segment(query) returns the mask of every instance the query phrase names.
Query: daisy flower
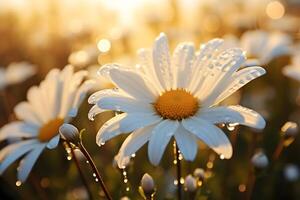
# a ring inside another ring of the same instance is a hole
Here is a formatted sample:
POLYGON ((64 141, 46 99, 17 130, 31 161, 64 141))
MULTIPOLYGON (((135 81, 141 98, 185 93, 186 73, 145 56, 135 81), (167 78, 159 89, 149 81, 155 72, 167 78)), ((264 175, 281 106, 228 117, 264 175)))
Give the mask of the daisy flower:
POLYGON ((12 138, 16 139, 14 143, 10 143, 0 151, 0 174, 2 174, 13 162, 22 157, 23 157, 18 168, 18 180, 24 182, 27 178, 37 159, 45 148, 52 149, 58 145, 59 139, 59 128, 64 122, 68 122, 71 118, 76 116, 78 108, 85 97, 86 93, 93 83, 90 81, 82 81, 87 74, 87 71, 80 71, 75 73, 72 66, 68 65, 61 71, 57 69, 54 69, 49 72, 44 81, 41 82, 39 86, 34 86, 30 88, 27 94, 27 101, 22 102, 17 105, 14 110, 19 121, 11 122, 0 129, 0 141, 12 138))
POLYGON ((32 65, 26 62, 20 62, 16 63, 11 63, 6 69, 4 68, 0 68, 0 89, 2 89, 8 86, 9 85, 16 84, 24 81, 35 74, 36 72, 35 67, 32 65))
POLYGON ((90 110, 91 117, 107 110, 123 111, 102 126, 96 136, 96 141, 99 146, 114 137, 124 133, 131 133, 122 144, 118 154, 118 166, 123 167, 124 162, 148 141, 148 156, 152 164, 157 165, 160 161, 168 142, 174 137, 179 148, 186 160, 194 160, 197 152, 197 139, 201 140, 216 152, 229 159, 232 155, 232 145, 222 130, 215 125, 221 123, 236 123, 260 129, 265 128, 265 121, 259 114, 252 110, 238 105, 230 106, 216 106, 222 101, 250 81, 264 74, 265 70, 258 66, 239 69, 241 65, 246 59, 242 49, 236 48, 222 50, 223 39, 214 39, 201 46, 200 50, 196 54, 192 43, 183 43, 178 45, 171 56, 169 52, 168 41, 166 35, 162 33, 155 41, 153 50, 141 49, 139 53, 141 61, 136 69, 122 67, 117 64, 108 64, 100 69, 100 73, 106 74, 117 87, 116 89, 109 89, 96 92, 89 99, 89 103, 96 105, 90 110))
POLYGON ((283 71, 283 74, 298 81, 300 81, 300 55, 298 54, 296 54, 292 57, 291 64, 283 68, 282 73, 283 71))

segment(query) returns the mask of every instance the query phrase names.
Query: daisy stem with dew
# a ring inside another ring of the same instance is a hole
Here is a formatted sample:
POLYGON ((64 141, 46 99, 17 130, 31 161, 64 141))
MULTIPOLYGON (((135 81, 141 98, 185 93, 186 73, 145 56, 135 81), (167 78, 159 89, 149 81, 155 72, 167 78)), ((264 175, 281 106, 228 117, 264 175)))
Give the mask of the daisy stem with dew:
POLYGON ((90 200, 93 200, 92 192, 90 191, 88 183, 80 167, 79 161, 78 160, 76 156, 73 147, 72 149, 72 144, 71 144, 68 142, 66 142, 67 146, 70 148, 72 157, 77 168, 78 172, 83 184, 84 184, 85 187, 88 194, 90 200))
POLYGON ((100 184, 100 186, 102 189, 105 195, 108 200, 112 200, 112 198, 108 191, 100 174, 93 160, 88 152, 85 148, 82 142, 83 141, 80 141, 79 146, 80 151, 83 153, 92 169, 94 174, 96 175, 96 177, 100 184))
POLYGON ((173 144, 174 152, 174 164, 176 165, 177 177, 177 196, 178 200, 181 200, 182 198, 182 192, 181 177, 181 173, 180 152, 176 143, 176 142, 175 140, 173 144))

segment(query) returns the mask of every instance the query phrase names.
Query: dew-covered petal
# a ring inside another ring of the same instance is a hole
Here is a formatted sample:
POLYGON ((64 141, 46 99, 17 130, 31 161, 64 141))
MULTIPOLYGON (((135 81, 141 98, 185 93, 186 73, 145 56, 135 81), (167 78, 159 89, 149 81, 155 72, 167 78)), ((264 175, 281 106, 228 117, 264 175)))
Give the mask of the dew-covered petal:
POLYGON ((224 157, 228 159, 231 158, 232 154, 232 147, 230 142, 227 137, 222 130, 213 125, 208 121, 193 117, 192 117, 185 120, 182 120, 182 123, 185 129, 192 133, 205 143, 217 153, 224 156, 224 157))
POLYGON ((158 165, 162 157, 164 152, 167 145, 179 126, 179 122, 177 121, 168 120, 164 120, 161 122, 153 129, 151 137, 148 146, 148 156, 151 163, 155 165, 158 165))
POLYGON ((225 83, 214 91, 214 93, 210 97, 205 100, 207 105, 208 104, 214 104, 214 105, 219 103, 228 97, 242 87, 251 81, 265 74, 266 72, 264 68, 256 66, 258 67, 248 67, 241 70, 240 70, 233 75, 231 79, 230 79, 225 83))
POLYGON ((137 100, 131 98, 125 97, 102 97, 97 103, 98 107, 102 108, 100 109, 110 110, 121 111, 129 113, 153 113, 153 107, 151 104, 137 100))
POLYGON ((195 136, 185 129, 184 129, 181 124, 175 133, 175 139, 180 151, 183 155, 183 156, 186 160, 191 161, 195 159, 197 152, 198 147, 197 144, 197 139, 195 136))
POLYGON ((153 48, 153 63, 156 75, 162 87, 166 90, 171 89, 173 80, 174 80, 174 73, 171 65, 171 61, 169 49, 167 36, 163 33, 161 33, 156 39, 153 48))
POLYGON ((203 110, 199 111, 198 117, 205 120, 215 124, 220 123, 236 123, 244 125, 255 128, 262 129, 265 127, 265 121, 261 115, 260 115, 256 112, 250 109, 237 105, 235 106, 229 106, 227 107, 223 106, 210 108, 203 110))
POLYGON ((152 125, 152 124, 160 122, 162 119, 157 115, 153 113, 127 113, 127 115, 120 123, 120 130, 123 132, 127 133, 146 126, 152 125))
POLYGON ((129 156, 130 156, 135 153, 139 149, 150 139, 153 129, 156 125, 157 124, 149 126, 137 130, 130 134, 123 143, 119 151, 118 155, 118 159, 117 161, 120 168, 124 167, 124 162, 126 162, 129 156))
POLYGON ((155 99, 158 94, 154 87, 151 86, 151 83, 148 82, 146 78, 136 72, 127 70, 115 69, 111 69, 109 72, 110 77, 117 87, 121 89, 133 97, 137 99, 142 100, 147 102, 151 102, 155 99))
POLYGON ((127 114, 126 113, 122 113, 122 114, 117 115, 103 124, 103 125, 99 130, 96 136, 96 143, 100 146, 107 141, 123 133, 120 129, 120 121, 124 119, 125 118, 127 114))
POLYGON ((194 47, 193 43, 182 43, 178 45, 174 51, 172 59, 172 66, 174 69, 174 75, 173 88, 187 88, 187 87, 192 75, 192 67, 194 56, 194 47))

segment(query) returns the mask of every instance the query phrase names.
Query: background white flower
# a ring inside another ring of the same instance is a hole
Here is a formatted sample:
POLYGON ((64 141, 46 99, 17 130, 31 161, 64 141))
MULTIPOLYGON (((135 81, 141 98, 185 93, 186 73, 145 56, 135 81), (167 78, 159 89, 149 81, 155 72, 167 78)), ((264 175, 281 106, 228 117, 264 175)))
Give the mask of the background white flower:
POLYGON ((291 64, 283 68, 282 73, 283 71, 283 74, 298 81, 300 81, 300 54, 297 54, 292 57, 291 64))
POLYGON ((82 81, 87 74, 87 71, 81 71, 74 73, 74 70, 72 66, 68 65, 61 71, 58 69, 54 69, 49 72, 44 81, 41 82, 39 86, 34 86, 30 88, 27 94, 27 101, 22 102, 17 105, 14 110, 19 121, 11 122, 0 129, 0 141, 15 137, 15 142, 8 145, 0 150, 0 175, 15 161, 23 156, 24 156, 18 168, 18 179, 23 182, 26 180, 34 164, 39 156, 45 148, 52 149, 56 147, 59 141, 59 128, 64 122, 68 122, 72 117, 76 116, 78 108, 90 87, 92 86, 93 82, 89 81, 82 81))
POLYGON ((24 81, 35 74, 36 72, 35 66, 26 62, 19 62, 17 63, 12 63, 6 68, 0 68, 0 89, 2 89, 9 85, 19 83, 24 81))
POLYGON ((259 64, 259 65, 263 65, 268 64, 271 60, 275 58, 283 55, 287 55, 291 53, 291 48, 292 40, 290 36, 281 32, 268 32, 260 30, 256 30, 254 31, 248 31, 243 34, 240 39, 233 35, 228 35, 224 37, 226 45, 226 47, 239 47, 245 50, 248 59, 245 64, 247 66, 259 64))
POLYGON ((132 132, 125 140, 119 152, 118 163, 121 168, 125 160, 148 141, 148 155, 151 163, 157 165, 160 161, 164 151, 171 138, 174 137, 183 155, 186 160, 194 160, 197 152, 197 138, 203 141, 216 152, 229 159, 232 155, 232 147, 228 139, 221 129, 214 125, 220 123, 237 123, 256 128, 264 128, 266 122, 259 114, 252 110, 239 106, 216 106, 223 100, 252 80, 264 74, 265 70, 260 67, 249 67, 238 70, 246 59, 242 50, 238 48, 222 50, 223 39, 214 39, 201 46, 200 51, 195 53, 193 43, 182 43, 177 46, 172 56, 170 54, 166 35, 162 34, 155 41, 153 50, 142 49, 139 53, 141 59, 140 66, 137 70, 123 68, 116 64, 110 64, 100 69, 101 73, 107 75, 118 88, 104 90, 94 93, 89 99, 89 103, 96 105, 90 110, 90 115, 93 116, 107 110, 113 110, 125 112, 116 116, 104 124, 98 132, 96 140, 99 146, 119 134, 132 132))

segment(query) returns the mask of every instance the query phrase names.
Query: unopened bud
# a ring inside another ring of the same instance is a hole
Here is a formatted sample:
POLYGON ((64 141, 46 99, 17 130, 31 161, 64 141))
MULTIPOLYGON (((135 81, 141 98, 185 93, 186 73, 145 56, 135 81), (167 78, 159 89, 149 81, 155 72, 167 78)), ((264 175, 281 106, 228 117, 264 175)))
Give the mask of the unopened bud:
POLYGON ((197 188, 197 182, 195 178, 191 175, 187 175, 189 176, 186 176, 185 180, 184 185, 187 191, 192 192, 194 192, 197 188))
POLYGON ((205 176, 205 172, 204 169, 200 168, 196 168, 194 171, 193 175, 199 179, 200 180, 204 180, 205 176))
POLYGON ((155 190, 155 184, 153 178, 147 173, 145 173, 142 178, 141 181, 141 186, 143 190, 145 195, 148 196, 153 194, 155 190))
POLYGON ((80 138, 78 129, 74 126, 70 124, 66 124, 66 123, 61 126, 60 125, 59 132, 60 134, 63 139, 76 145, 77 144, 80 142, 80 138))
POLYGON ((287 180, 292 182, 298 180, 299 178, 299 169, 296 165, 292 164, 288 164, 284 169, 284 176, 287 180))
POLYGON ((267 157, 264 152, 260 151, 256 153, 255 153, 252 158, 251 161, 253 165, 257 168, 264 168, 268 166, 269 162, 267 157))
POLYGON ((281 134, 284 140, 284 146, 289 146, 294 140, 296 135, 298 134, 299 130, 298 126, 295 122, 291 122, 289 121, 285 123, 281 128, 281 134))

